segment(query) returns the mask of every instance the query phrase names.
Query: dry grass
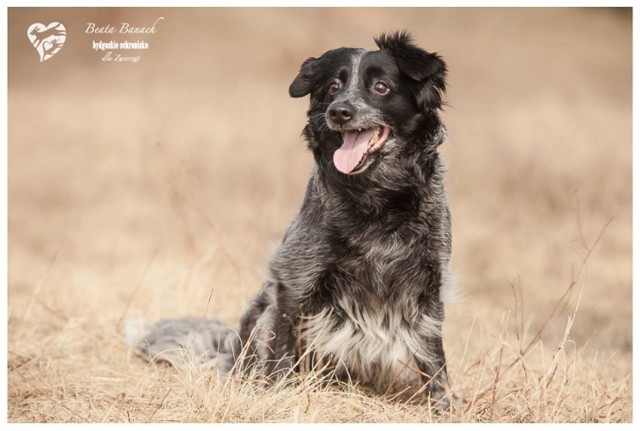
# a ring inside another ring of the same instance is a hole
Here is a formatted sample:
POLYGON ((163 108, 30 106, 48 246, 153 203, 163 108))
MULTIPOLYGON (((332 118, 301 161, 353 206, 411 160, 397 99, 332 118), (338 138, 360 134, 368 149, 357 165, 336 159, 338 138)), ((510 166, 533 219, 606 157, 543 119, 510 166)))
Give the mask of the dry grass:
POLYGON ((9 13, 9 272, 8 409, 10 422, 302 421, 355 422, 630 422, 631 415, 631 15, 609 10, 472 10, 233 10, 201 11, 73 10, 40 12, 14 9, 9 13), (382 29, 411 28, 420 44, 442 53, 450 65, 450 106, 444 115, 451 139, 442 149, 451 169, 448 181, 454 219, 454 263, 465 297, 446 309, 445 342, 453 388, 465 402, 452 416, 432 414, 423 398, 407 404, 367 393, 348 385, 327 384, 312 375, 301 376, 296 384, 264 388, 257 379, 215 380, 204 370, 147 365, 124 349, 120 327, 124 317, 215 316, 234 323, 261 283, 261 269, 299 205, 312 160, 300 140, 306 101, 287 99, 286 88, 303 59, 340 45, 373 47, 371 36, 382 29), (105 65, 87 48, 92 37, 81 35, 84 21, 152 23, 159 14, 167 17, 142 63, 135 65, 105 65), (39 65, 23 33, 30 23, 61 20, 72 35, 58 57, 39 65))

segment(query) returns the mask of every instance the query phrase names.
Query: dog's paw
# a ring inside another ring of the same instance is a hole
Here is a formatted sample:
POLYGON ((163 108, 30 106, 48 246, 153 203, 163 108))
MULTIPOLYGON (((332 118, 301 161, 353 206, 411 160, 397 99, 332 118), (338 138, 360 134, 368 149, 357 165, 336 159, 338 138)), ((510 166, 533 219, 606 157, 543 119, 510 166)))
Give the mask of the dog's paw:
POLYGON ((453 392, 449 391, 441 390, 431 391, 429 395, 430 403, 431 407, 442 413, 447 413, 451 414, 458 410, 462 405, 460 400, 453 392))
POLYGON ((269 384, 272 385, 277 384, 275 383, 285 384, 287 379, 293 375, 294 371, 294 359, 290 357, 286 357, 276 361, 275 360, 270 363, 266 370, 269 384))

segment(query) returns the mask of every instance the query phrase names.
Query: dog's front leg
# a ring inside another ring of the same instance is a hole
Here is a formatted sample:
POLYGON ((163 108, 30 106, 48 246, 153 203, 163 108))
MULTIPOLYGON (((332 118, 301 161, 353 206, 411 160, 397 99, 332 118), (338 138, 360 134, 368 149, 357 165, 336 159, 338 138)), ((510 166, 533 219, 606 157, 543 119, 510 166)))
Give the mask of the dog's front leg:
POLYGON ((435 406, 443 411, 450 411, 453 406, 456 402, 455 396, 451 393, 449 386, 445 355, 443 347, 442 336, 442 323, 444 319, 444 311, 442 302, 438 302, 430 305, 422 310, 423 316, 422 321, 426 323, 417 328, 421 341, 422 349, 415 354, 415 359, 419 369, 422 373, 422 380, 427 389, 430 398, 435 406))
POLYGON ((432 404, 443 411, 449 411, 454 397, 450 394, 448 380, 445 356, 442 344, 442 336, 432 334, 424 337, 423 343, 424 349, 424 354, 416 354, 416 362, 422 374, 422 381, 426 385, 429 396, 432 400, 432 404))
POLYGON ((267 369, 267 375, 274 381, 280 380, 294 369, 296 358, 296 337, 299 319, 298 314, 298 309, 293 303, 291 294, 287 294, 286 287, 279 283, 277 291, 277 311, 274 317, 273 325, 275 337, 273 345, 274 356, 267 369))

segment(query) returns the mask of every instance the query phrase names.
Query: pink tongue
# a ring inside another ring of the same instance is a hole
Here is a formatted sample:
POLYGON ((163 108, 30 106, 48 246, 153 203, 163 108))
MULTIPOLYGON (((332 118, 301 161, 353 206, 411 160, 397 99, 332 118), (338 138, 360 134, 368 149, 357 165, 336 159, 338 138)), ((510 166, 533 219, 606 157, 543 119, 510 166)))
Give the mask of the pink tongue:
POLYGON ((346 174, 351 173, 361 161, 368 148, 368 144, 374 132, 375 128, 372 128, 361 132, 351 131, 347 131, 343 133, 343 143, 341 147, 335 151, 333 158, 334 164, 339 171, 346 174))

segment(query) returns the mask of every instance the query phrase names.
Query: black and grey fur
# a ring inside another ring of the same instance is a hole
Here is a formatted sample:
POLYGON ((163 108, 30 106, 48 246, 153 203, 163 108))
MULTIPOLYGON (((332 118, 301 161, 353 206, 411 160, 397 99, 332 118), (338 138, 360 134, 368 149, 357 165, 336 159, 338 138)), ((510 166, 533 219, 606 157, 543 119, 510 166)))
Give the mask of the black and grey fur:
POLYGON ((245 349, 247 365, 258 366, 267 375, 276 378, 299 366, 301 356, 332 366, 337 375, 379 390, 426 387, 431 396, 448 407, 446 362, 442 344, 443 302, 449 291, 451 242, 450 215, 443 180, 445 168, 436 148, 445 140, 445 130, 438 114, 445 89, 446 66, 441 57, 416 47, 405 32, 379 36, 376 40, 377 51, 341 47, 305 61, 289 89, 291 97, 310 96, 309 120, 303 133, 316 161, 299 214, 295 217, 270 263, 270 275, 242 317, 238 339, 225 324, 192 320, 163 321, 155 326, 138 345, 139 352, 156 359, 173 360, 165 353, 194 343, 206 347, 209 332, 211 351, 198 347, 201 357, 226 371, 232 367, 241 348, 245 349), (388 128, 388 137, 368 150, 355 168, 350 165, 347 174, 336 169, 333 155, 346 141, 346 133, 388 128))

